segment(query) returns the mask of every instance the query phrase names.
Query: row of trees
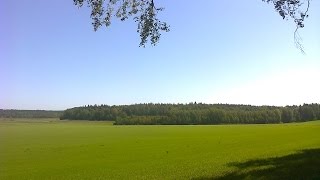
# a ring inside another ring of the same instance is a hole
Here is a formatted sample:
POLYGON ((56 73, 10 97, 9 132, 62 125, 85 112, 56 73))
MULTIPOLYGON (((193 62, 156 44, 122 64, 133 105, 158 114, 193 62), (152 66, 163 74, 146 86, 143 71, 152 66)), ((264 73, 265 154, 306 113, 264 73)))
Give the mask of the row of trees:
POLYGON ((55 111, 37 110, 6 110, 0 109, 0 118, 59 118, 63 113, 63 111, 55 111))
POLYGON ((115 124, 120 125, 133 125, 146 124, 150 125, 163 124, 250 124, 283 123, 308 121, 320 119, 320 104, 305 104, 301 106, 288 106, 284 107, 270 106, 233 105, 225 104, 204 104, 200 103, 178 104, 157 104, 150 103, 146 104, 124 105, 119 106, 97 105, 90 105, 81 107, 77 107, 65 110, 60 119, 81 120, 100 120, 115 121, 115 124))

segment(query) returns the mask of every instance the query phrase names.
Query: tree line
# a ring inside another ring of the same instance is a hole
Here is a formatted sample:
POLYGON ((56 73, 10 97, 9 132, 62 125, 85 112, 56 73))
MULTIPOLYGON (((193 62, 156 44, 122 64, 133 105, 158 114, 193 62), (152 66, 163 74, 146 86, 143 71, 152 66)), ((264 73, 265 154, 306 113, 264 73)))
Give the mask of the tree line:
POLYGON ((299 122, 310 121, 320 119, 320 104, 305 104, 298 106, 287 106, 283 107, 275 106, 258 106, 244 105, 222 104, 208 104, 198 103, 183 104, 158 104, 150 103, 142 104, 110 106, 108 105, 90 105, 68 109, 64 111, 60 118, 61 120, 65 119, 74 120, 87 120, 110 121, 115 121, 115 125, 185 125, 208 124, 257 124, 280 123, 299 122))
POLYGON ((0 109, 0 118, 59 118, 63 113, 63 111, 55 111, 37 110, 8 110, 0 109))

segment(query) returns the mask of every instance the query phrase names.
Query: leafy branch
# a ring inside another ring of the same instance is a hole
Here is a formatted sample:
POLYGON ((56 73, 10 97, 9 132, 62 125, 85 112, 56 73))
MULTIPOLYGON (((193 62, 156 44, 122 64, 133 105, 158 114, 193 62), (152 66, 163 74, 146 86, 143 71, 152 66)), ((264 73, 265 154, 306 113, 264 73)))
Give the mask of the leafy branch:
POLYGON ((92 10, 90 15, 93 21, 92 24, 96 32, 103 24, 107 27, 111 26, 111 21, 114 16, 122 21, 126 21, 129 17, 133 17, 134 20, 137 24, 137 31, 140 35, 141 41, 139 46, 145 47, 145 44, 150 40, 152 45, 155 45, 160 41, 161 31, 167 32, 171 31, 169 25, 165 22, 160 21, 157 17, 158 13, 164 10, 164 8, 156 8, 153 0, 74 0, 74 4, 79 7, 81 7, 86 3, 92 10))

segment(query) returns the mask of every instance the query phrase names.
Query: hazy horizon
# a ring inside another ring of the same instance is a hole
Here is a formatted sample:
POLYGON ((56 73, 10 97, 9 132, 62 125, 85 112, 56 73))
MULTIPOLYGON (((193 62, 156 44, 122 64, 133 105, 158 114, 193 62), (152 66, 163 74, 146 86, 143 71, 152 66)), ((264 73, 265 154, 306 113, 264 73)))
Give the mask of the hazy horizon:
MULTIPOLYGON (((82 107, 90 105, 92 106, 96 105, 98 106, 102 105, 115 106, 129 105, 144 104, 150 104, 148 103, 157 104, 185 104, 194 103, 196 102, 198 105, 199 103, 206 104, 211 104, 209 103, 197 102, 195 101, 194 102, 184 103, 166 103, 156 102, 158 103, 150 102, 145 102, 129 104, 87 104, 78 106, 70 107, 69 107, 65 109, 26 109, 6 108, 0 108, 0 110, 28 110, 53 111, 64 111, 67 109, 73 108, 76 107, 82 107)), ((297 104, 279 105, 270 105, 266 104, 262 105, 244 104, 238 104, 220 103, 210 103, 213 104, 221 104, 236 105, 240 105, 257 106, 274 106, 278 107, 293 106, 299 106, 305 104, 316 104, 317 102, 309 103, 297 104)))

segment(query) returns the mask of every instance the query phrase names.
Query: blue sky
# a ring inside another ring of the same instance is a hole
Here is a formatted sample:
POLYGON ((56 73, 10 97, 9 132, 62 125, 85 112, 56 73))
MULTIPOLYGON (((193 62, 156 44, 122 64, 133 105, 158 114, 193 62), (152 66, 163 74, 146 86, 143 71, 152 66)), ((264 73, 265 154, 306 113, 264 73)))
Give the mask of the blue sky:
POLYGON ((272 6, 260 1, 204 1, 172 1, 168 0, 156 1, 156 5, 167 8, 159 16, 171 25, 171 31, 163 34, 159 44, 154 47, 139 48, 140 37, 136 32, 136 24, 132 21, 121 22, 113 21, 110 28, 103 27, 95 33, 91 24, 89 8, 76 8, 71 0, 57 0, 53 1, 33 0, 2 0, 0 6, 0 108, 9 109, 44 109, 59 110, 89 104, 125 104, 153 102, 158 103, 186 103, 191 102, 248 104, 259 105, 281 105, 320 102, 320 1, 311 1, 310 16, 306 21, 306 27, 300 30, 306 55, 301 54, 295 47, 293 42, 294 22, 283 20, 275 11, 272 6))

